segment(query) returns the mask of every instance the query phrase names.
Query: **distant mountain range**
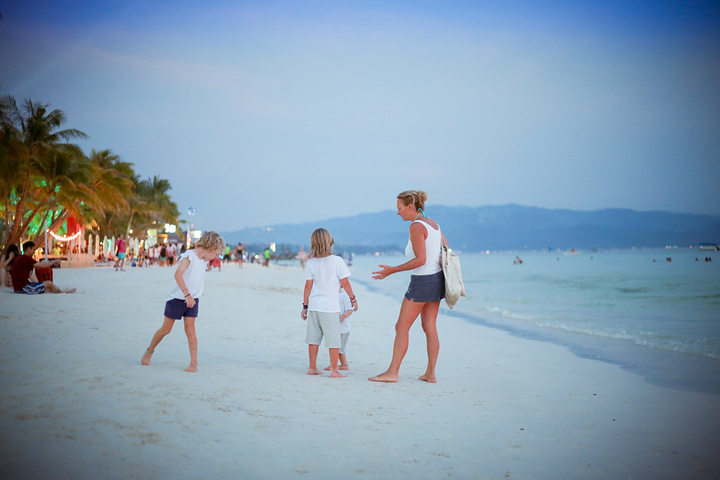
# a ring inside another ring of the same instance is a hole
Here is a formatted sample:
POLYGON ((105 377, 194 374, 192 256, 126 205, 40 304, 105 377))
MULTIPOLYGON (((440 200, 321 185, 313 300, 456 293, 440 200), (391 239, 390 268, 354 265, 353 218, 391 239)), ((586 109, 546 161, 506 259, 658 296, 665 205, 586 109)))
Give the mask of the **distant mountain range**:
MULTIPOLYGON (((461 207, 432 206, 428 213, 438 222, 453 248, 467 252, 490 250, 550 250, 627 248, 634 247, 663 247, 669 245, 685 246, 720 242, 720 216, 675 213, 658 211, 642 212, 626 209, 608 209, 592 211, 578 211, 559 209, 547 209, 510 204, 505 206, 461 207)), ((353 251, 360 253, 376 250, 383 251, 404 250, 408 237, 408 223, 403 222, 393 210, 298 224, 286 224, 221 233, 230 245, 242 242, 258 248, 274 243, 296 251, 303 244, 307 249, 312 231, 319 227, 327 228, 336 240, 336 251, 353 251)))

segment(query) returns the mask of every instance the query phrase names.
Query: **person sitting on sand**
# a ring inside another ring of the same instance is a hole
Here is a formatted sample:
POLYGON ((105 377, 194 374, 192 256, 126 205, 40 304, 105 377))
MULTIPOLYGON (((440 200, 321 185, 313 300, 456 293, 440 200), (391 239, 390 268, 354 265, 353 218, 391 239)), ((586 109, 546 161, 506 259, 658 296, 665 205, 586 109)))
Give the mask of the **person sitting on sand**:
POLYGON ((10 272, 14 261, 19 255, 19 249, 16 244, 10 244, 7 248, 7 253, 0 258, 0 287, 12 287, 10 272))
POLYGON ((174 277, 174 281, 165 305, 163 325, 156 332, 152 338, 150 344, 141 360, 142 365, 149 365, 155 349, 165 336, 170 333, 176 320, 183 318, 190 352, 190 364, 184 371, 189 372, 196 372, 198 367, 197 356, 197 341, 195 323, 199 308, 199 297, 203 294, 204 287, 205 273, 208 261, 218 257, 224 246, 224 242, 218 233, 210 231, 203 234, 196 244, 195 248, 188 251, 181 255, 174 277))
POLYGON ((46 268, 61 264, 61 259, 37 261, 32 258, 37 248, 34 242, 28 241, 22 245, 23 249, 23 254, 17 257, 12 264, 11 273, 12 284, 15 293, 32 294, 41 294, 46 292, 55 293, 73 293, 76 289, 61 289, 49 280, 39 283, 35 270, 41 268, 46 268))
POLYGON ((305 272, 306 280, 303 297, 303 308, 301 312, 301 318, 307 321, 306 343, 308 344, 309 364, 308 375, 318 375, 322 373, 317 367, 317 357, 321 340, 325 337, 325 346, 329 349, 331 373, 331 377, 336 378, 346 377, 338 372, 339 349, 341 345, 339 292, 341 287, 348 293, 353 309, 357 311, 358 306, 349 281, 350 272, 341 257, 332 254, 332 247, 334 241, 330 233, 326 229, 320 228, 314 231, 311 236, 311 250, 312 258, 308 261, 305 272))

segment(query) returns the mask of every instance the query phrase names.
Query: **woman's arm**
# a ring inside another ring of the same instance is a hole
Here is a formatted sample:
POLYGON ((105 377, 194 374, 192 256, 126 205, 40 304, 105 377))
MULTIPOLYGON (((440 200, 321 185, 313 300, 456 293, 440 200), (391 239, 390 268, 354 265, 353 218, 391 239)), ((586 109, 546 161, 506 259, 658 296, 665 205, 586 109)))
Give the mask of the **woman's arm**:
POLYGON ((414 222, 410 227, 410 239, 415 257, 407 262, 397 266, 379 265, 383 269, 373 273, 373 279, 382 279, 394 273, 402 271, 412 270, 425 264, 426 258, 425 240, 427 235, 427 231, 424 226, 414 222))

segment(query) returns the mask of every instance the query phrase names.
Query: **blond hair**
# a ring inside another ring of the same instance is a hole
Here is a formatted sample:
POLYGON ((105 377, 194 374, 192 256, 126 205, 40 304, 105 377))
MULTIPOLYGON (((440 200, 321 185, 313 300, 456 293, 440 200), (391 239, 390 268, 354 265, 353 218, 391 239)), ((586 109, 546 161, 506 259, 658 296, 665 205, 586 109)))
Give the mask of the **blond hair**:
POLYGON ((334 240, 330 232, 323 228, 317 228, 311 235, 311 256, 317 258, 330 256, 333 252, 332 247, 334 244, 334 240))
POLYGON ((217 232, 211 231, 206 231, 196 243, 194 247, 199 248, 220 253, 224 247, 225 243, 221 236, 217 232))
POLYGON ((427 193, 421 190, 407 190, 398 194, 397 198, 401 200, 404 205, 413 205, 418 212, 424 209, 424 205, 428 197, 427 193))

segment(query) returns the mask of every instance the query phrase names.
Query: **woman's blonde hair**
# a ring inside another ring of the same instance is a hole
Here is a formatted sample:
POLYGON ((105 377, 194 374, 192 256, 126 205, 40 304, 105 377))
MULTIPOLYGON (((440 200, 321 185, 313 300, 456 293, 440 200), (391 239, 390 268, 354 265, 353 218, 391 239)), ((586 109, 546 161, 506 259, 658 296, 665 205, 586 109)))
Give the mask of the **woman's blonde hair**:
POLYGON ((223 250, 225 243, 221 236, 217 232, 211 231, 207 231, 202 235, 200 239, 196 242, 195 247, 205 249, 211 251, 221 252, 223 250))
POLYGON ((329 256, 333 253, 332 248, 334 244, 334 240, 330 232, 323 228, 317 228, 311 235, 311 256, 320 258, 329 256))
POLYGON ((418 212, 424 209, 424 205, 428 197, 427 193, 421 190, 407 190, 398 194, 397 198, 401 200, 404 205, 413 205, 418 212))

